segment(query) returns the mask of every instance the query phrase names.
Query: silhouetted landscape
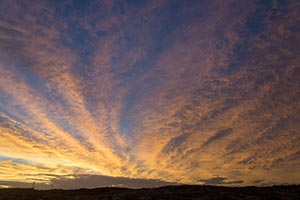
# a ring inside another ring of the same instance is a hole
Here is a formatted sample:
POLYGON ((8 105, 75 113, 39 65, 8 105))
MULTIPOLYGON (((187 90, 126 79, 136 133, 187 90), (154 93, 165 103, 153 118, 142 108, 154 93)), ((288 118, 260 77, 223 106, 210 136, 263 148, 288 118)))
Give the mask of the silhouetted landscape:
POLYGON ((184 185, 180 186, 168 186, 156 188, 131 189, 125 188, 108 188, 110 187, 103 188, 89 189, 67 190, 53 189, 55 190, 44 190, 22 189, 0 189, 0 200, 11 200, 15 199, 22 200, 56 200, 60 199, 69 200, 79 200, 83 199, 88 200, 116 200, 120 199, 129 200, 141 199, 145 200, 164 199, 169 200, 191 199, 208 200, 212 199, 217 200, 240 199, 257 200, 261 199, 268 200, 300 200, 300 185, 294 185, 280 186, 258 187, 251 186, 247 187, 233 187, 211 186, 201 186, 184 185))
POLYGON ((163 199, 233 199, 254 200, 300 199, 300 11, 300 0, 89 0, 0 0, 0 200, 44 200, 163 199))

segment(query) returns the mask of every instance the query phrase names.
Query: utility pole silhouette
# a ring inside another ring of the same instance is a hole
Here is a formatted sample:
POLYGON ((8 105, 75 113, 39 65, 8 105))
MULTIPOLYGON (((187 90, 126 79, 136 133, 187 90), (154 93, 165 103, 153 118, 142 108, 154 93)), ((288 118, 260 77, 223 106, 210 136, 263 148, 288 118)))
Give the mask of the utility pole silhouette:
POLYGON ((34 191, 35 187, 35 182, 33 182, 32 184, 32 188, 34 191))

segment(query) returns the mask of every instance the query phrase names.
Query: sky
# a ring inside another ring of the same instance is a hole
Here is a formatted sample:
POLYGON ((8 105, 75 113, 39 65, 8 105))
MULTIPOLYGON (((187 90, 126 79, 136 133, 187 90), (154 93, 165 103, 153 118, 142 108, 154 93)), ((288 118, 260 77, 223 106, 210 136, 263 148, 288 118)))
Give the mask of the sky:
POLYGON ((30 187, 34 181, 37 188, 71 188, 114 186, 138 188, 175 184, 205 184, 233 186, 287 184, 300 184, 300 2, 296 0, 214 0, 106 0, 96 1, 74 0, 57 1, 53 0, 0 0, 0 187, 30 187))

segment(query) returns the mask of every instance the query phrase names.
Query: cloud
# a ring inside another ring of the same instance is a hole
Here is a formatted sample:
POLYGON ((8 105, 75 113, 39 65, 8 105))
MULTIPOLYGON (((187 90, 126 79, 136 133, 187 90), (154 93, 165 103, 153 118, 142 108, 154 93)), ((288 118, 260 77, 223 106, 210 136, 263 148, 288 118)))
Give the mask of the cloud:
POLYGON ((206 146, 216 141, 217 140, 221 139, 229 134, 230 134, 234 131, 230 128, 226 128, 228 129, 224 129, 219 131, 214 135, 209 138, 204 144, 203 142, 203 146, 206 146))
MULTIPOLYGON (((159 180, 151 179, 138 179, 122 177, 115 177, 96 175, 87 175, 83 174, 75 175, 69 175, 66 177, 60 176, 54 176, 50 173, 49 176, 53 176, 51 183, 35 182, 35 189, 50 189, 54 188, 65 189, 74 189, 87 188, 110 187, 115 187, 138 188, 147 188, 158 187, 168 185, 174 185, 178 183, 167 182, 159 180), (73 177, 71 179, 67 177, 73 177)), ((0 181, 0 185, 3 187, 32 188, 32 183, 24 182, 4 181, 0 181)), ((45 174, 39 174, 42 176, 45 174)))
POLYGON ((199 182, 203 182, 205 184, 209 184, 207 185, 211 184, 216 185, 221 184, 225 184, 224 180, 228 179, 227 178, 219 177, 215 177, 217 178, 205 179, 200 179, 199 182))
POLYGON ((207 179, 201 179, 197 181, 205 184, 208 185, 223 185, 238 184, 242 184, 245 182, 241 180, 231 181, 224 181, 228 179, 229 178, 219 177, 213 177, 215 178, 207 179))
POLYGON ((51 182, 56 186, 54 187, 61 188, 69 189, 76 188, 85 188, 106 187, 115 187, 113 186, 124 187, 133 188, 158 187, 168 185, 173 185, 177 183, 167 182, 163 181, 154 179, 138 179, 122 177, 111 177, 107 176, 91 175, 79 175, 72 179, 55 179, 51 182))
POLYGON ((254 179, 253 184, 257 184, 263 182, 265 180, 257 179, 259 180, 255 180, 254 179))

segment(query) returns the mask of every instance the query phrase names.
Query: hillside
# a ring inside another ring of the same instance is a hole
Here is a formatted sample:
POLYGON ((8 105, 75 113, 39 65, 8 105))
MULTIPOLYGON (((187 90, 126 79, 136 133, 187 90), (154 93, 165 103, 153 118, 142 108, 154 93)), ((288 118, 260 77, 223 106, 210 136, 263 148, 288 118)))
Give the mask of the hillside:
POLYGON ((136 200, 134 199, 147 200, 169 199, 176 200, 186 199, 195 200, 197 199, 202 200, 207 200, 211 199, 216 200, 228 200, 233 199, 237 200, 240 199, 257 200, 261 199, 268 200, 300 200, 300 186, 298 185, 264 187, 228 187, 206 186, 199 186, 184 185, 180 186, 169 186, 157 188, 145 189, 112 188, 83 189, 75 190, 44 190, 22 189, 0 189, 0 200, 12 200, 16 199, 21 200, 57 200, 61 199, 66 200, 103 200, 107 199, 114 200, 136 200))

